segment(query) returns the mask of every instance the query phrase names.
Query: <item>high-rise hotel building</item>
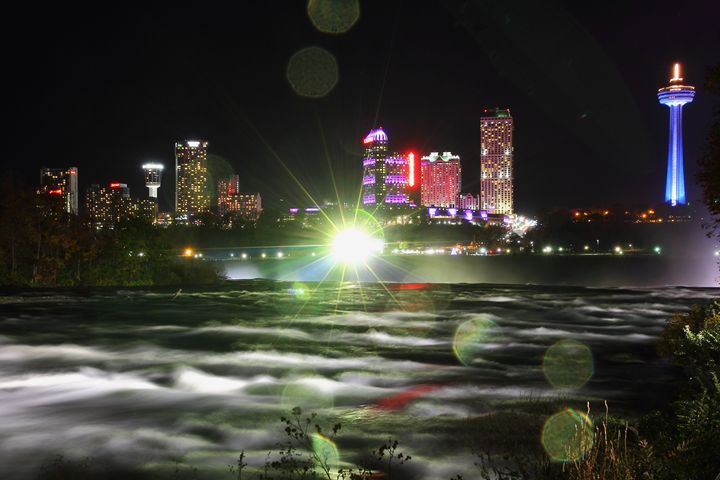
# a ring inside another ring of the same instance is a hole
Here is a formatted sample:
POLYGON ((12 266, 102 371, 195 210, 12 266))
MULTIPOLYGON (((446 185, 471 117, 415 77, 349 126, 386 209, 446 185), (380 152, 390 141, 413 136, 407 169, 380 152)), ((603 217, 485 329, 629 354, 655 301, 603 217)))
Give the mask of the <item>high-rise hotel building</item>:
POLYGON ((78 215, 78 169, 75 167, 68 168, 42 168, 40 174, 40 188, 37 193, 43 195, 48 195, 53 199, 57 199, 57 203, 53 202, 60 210, 70 214, 78 215))
POLYGON ((408 203, 408 196, 406 191, 408 180, 407 174, 408 160, 405 156, 397 154, 388 155, 388 137, 381 127, 370 131, 363 141, 365 149, 363 161, 362 202, 365 207, 389 207, 408 203))
POLYGON ((222 216, 231 211, 231 207, 235 197, 236 197, 239 192, 239 175, 236 174, 229 177, 218 180, 217 185, 217 204, 218 214, 222 216))
POLYGON ((186 141, 175 143, 176 180, 176 196, 175 200, 176 214, 179 218, 186 220, 193 216, 210 210, 210 198, 208 186, 207 157, 208 141, 186 141))
POLYGON ((97 229, 106 228, 112 228, 119 223, 126 221, 135 216, 137 205, 132 202, 127 184, 118 182, 111 182, 107 187, 96 184, 91 185, 86 192, 86 206, 90 223, 97 229))
POLYGON ((508 109, 496 109, 485 109, 480 120, 481 155, 480 160, 480 208, 494 214, 514 214, 513 201, 513 120, 508 109))
POLYGON ((458 201, 461 185, 461 172, 460 157, 449 152, 444 152, 440 154, 437 152, 433 152, 428 155, 422 157, 421 164, 421 203, 423 206, 450 207, 455 207, 458 201))
POLYGON ((219 180, 217 184, 217 206, 219 215, 223 216, 229 213, 234 213, 244 220, 253 222, 258 220, 262 211, 262 204, 261 197, 259 192, 239 192, 239 175, 234 175, 219 180))

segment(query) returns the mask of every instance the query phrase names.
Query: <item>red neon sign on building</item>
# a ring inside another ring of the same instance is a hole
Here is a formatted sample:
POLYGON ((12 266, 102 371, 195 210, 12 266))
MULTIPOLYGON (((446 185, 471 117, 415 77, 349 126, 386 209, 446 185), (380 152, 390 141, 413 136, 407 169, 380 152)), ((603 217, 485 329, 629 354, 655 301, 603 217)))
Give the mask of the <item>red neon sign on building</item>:
POLYGON ((418 178, 419 170, 417 162, 416 156, 413 151, 407 154, 408 164, 408 186, 410 189, 414 189, 419 185, 418 178))

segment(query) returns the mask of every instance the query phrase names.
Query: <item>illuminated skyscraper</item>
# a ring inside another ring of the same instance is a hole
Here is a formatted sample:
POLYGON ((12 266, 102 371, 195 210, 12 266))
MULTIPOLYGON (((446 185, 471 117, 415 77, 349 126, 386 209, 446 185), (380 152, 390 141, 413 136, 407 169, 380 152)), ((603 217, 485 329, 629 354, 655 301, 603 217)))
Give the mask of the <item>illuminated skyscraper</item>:
POLYGON ((232 226, 233 220, 239 218, 248 222, 254 222, 258 220, 262 211, 261 197, 259 192, 239 192, 239 175, 233 175, 232 176, 219 180, 217 186, 217 202, 218 212, 220 216, 224 216, 229 213, 235 214, 228 219, 227 226, 232 226))
POLYGON ((388 137, 381 127, 370 131, 363 141, 365 148, 363 163, 364 170, 362 186, 362 204, 368 206, 383 207, 408 203, 408 197, 406 193, 408 160, 405 156, 396 154, 388 155, 388 137))
POLYGON ((111 182, 108 187, 101 186, 96 184, 91 185, 86 192, 86 206, 90 222, 95 228, 112 228, 117 224, 128 220, 137 216, 139 205, 130 198, 129 189, 126 184, 118 182, 111 182))
POLYGON ((480 120, 481 153, 480 164, 481 175, 480 182, 480 208, 494 214, 513 214, 513 145, 512 141, 513 121, 509 110, 505 109, 486 110, 480 120))
POLYGON ((670 108, 670 122, 668 152, 667 176, 666 181, 665 202, 673 206, 686 203, 684 175, 682 131, 682 109, 684 105, 693 101, 695 91, 694 87, 682 84, 683 78, 680 77, 680 66, 677 62, 674 66, 674 75, 669 85, 658 90, 658 99, 660 103, 670 108))
POLYGON ((210 196, 208 192, 207 153, 208 141, 186 141, 175 143, 176 176, 176 214, 181 218, 186 220, 195 215, 210 210, 210 196))
POLYGON ((236 212, 242 220, 253 222, 258 220, 262 211, 261 197, 259 192, 245 193, 240 193, 233 195, 230 206, 232 211, 236 212))
POLYGON ((479 200, 479 196, 470 194, 472 193, 468 193, 466 194, 460 194, 458 200, 457 206, 461 209, 478 210, 480 205, 479 200))
POLYGON ((53 202, 53 204, 58 206, 60 210, 74 215, 78 215, 78 169, 75 167, 66 168, 42 168, 40 175, 40 187, 38 194, 48 195, 53 198, 57 198, 59 202, 53 202))
POLYGON ((443 152, 443 155, 435 151, 430 154, 422 157, 421 166, 421 205, 426 206, 449 207, 456 207, 461 186, 461 170, 460 157, 449 152, 443 152))
POLYGON ((145 185, 149 190, 149 197, 157 199, 157 192, 161 185, 161 177, 163 168, 164 168, 162 164, 147 163, 143 165, 145 185))
POLYGON ((111 206, 112 204, 110 194, 110 190, 97 184, 93 184, 86 189, 85 204, 90 223, 96 228, 103 228, 104 226, 112 224, 111 206))
POLYGON ((225 215, 227 212, 232 210, 232 205, 235 200, 235 196, 239 193, 239 175, 232 175, 231 177, 220 179, 217 184, 217 202, 218 214, 221 216, 225 215))

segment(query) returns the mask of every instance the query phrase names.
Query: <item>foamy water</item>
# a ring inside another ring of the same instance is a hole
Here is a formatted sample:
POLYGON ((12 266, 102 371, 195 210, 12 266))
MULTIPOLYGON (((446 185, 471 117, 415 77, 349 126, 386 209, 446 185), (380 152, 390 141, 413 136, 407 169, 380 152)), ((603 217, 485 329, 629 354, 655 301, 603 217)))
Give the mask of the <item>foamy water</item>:
POLYGON ((252 465, 260 465, 284 434, 277 419, 295 405, 318 413, 320 418, 344 423, 338 444, 343 460, 355 461, 357 452, 375 447, 392 435, 414 459, 411 469, 421 478, 445 478, 472 470, 470 452, 446 429, 436 429, 437 422, 450 427, 493 410, 502 402, 530 398, 607 399, 620 410, 648 408, 666 396, 678 371, 654 355, 654 343, 666 320, 675 312, 682 312, 719 294, 718 290, 682 288, 640 289, 600 289, 466 285, 404 286, 355 285, 351 288, 309 285, 301 290, 291 284, 243 281, 212 290, 185 291, 174 299, 176 291, 100 290, 86 294, 47 291, 3 296, 0 317, 0 458, 4 479, 34 478, 48 458, 57 453, 70 458, 90 457, 108 465, 143 470, 171 469, 178 457, 199 468, 201 478, 217 478, 244 448, 252 465), (576 339, 592 351, 595 372, 589 383, 573 390, 556 390, 543 375, 542 358, 547 348, 562 339, 576 339), (489 326, 469 343, 459 343, 456 333, 461 325, 482 325, 489 326))

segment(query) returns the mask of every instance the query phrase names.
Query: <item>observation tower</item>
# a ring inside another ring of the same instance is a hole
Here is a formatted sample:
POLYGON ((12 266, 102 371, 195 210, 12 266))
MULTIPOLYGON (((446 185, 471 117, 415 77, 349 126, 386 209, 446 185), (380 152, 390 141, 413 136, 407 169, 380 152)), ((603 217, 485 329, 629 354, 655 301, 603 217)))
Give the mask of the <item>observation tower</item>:
POLYGON ((157 198, 157 192, 161 185, 161 177, 163 168, 164 168, 162 164, 149 163, 143 165, 145 185, 149 190, 149 197, 153 198, 157 198))
POLYGON ((674 68, 674 76, 670 80, 669 85, 658 90, 658 99, 660 103, 669 107, 670 111, 668 155, 667 177, 666 181, 665 202, 673 206, 686 203, 683 157, 682 128, 682 109, 685 104, 692 102, 695 94, 695 87, 682 84, 683 79, 680 75, 680 63, 675 63, 674 68))

